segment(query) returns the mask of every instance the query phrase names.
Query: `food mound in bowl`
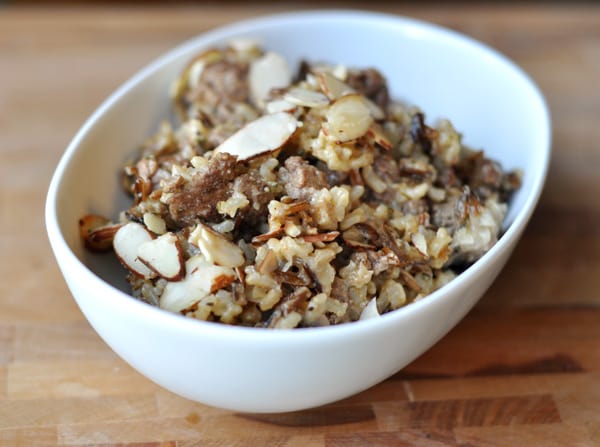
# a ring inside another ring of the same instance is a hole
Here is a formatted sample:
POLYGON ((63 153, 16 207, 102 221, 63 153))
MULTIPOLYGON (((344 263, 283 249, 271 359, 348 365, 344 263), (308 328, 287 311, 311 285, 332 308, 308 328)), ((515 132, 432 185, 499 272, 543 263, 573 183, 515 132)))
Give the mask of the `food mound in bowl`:
POLYGON ((133 205, 121 213, 117 223, 95 215, 84 216, 79 223, 86 246, 93 250, 113 250, 126 268, 133 295, 155 306, 196 319, 256 327, 289 328, 331 325, 377 316, 420 299, 450 281, 462 269, 479 258, 497 241, 510 197, 521 182, 518 172, 504 172, 498 163, 463 145, 460 136, 447 119, 430 128, 420 110, 390 100, 385 78, 376 70, 302 62, 295 75, 281 55, 263 50, 258 44, 242 40, 203 53, 192 61, 173 85, 172 96, 181 124, 176 128, 165 122, 156 134, 142 145, 136 159, 124 165, 123 186, 133 197, 133 205))

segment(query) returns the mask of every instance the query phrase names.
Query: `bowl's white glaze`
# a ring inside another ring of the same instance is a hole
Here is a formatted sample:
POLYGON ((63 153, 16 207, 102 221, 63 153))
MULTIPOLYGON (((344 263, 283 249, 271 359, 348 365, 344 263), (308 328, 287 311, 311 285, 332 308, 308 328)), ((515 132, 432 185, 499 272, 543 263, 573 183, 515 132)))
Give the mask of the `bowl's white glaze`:
POLYGON ((544 183, 550 152, 550 120, 544 100, 536 86, 518 67, 493 50, 465 36, 425 23, 395 16, 353 11, 321 11, 277 15, 239 23, 203 34, 164 55, 126 82, 98 108, 76 135, 60 161, 50 185, 46 206, 47 232, 58 263, 76 302, 100 336, 128 363, 155 382, 176 393, 207 404, 246 412, 269 412, 297 410, 328 403, 359 392, 387 378, 418 356, 452 328, 485 292, 507 260, 532 213, 544 183), (118 172, 127 156, 171 114, 168 87, 192 56, 204 49, 243 36, 262 39, 266 47, 285 55, 294 66, 301 58, 379 68, 388 79, 392 96, 422 107, 429 122, 447 116, 464 135, 464 142, 501 161, 505 168, 522 168, 524 184, 511 203, 504 236, 487 254, 448 285, 424 299, 377 319, 335 327, 282 331, 234 327, 191 320, 144 304, 128 296, 122 268, 108 255, 93 255, 84 251, 78 235, 78 218, 91 212, 115 217, 129 202, 119 189, 118 172))

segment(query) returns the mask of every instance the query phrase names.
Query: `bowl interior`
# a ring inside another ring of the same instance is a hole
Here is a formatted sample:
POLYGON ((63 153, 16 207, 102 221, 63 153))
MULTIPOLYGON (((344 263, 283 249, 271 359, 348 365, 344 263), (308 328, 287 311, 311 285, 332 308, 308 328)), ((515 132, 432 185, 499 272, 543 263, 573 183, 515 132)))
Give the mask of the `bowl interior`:
POLYGON ((140 72, 113 94, 90 118, 71 143, 57 170, 49 193, 50 213, 56 221, 61 236, 78 259, 107 282, 122 290, 127 290, 122 269, 111 255, 93 255, 83 249, 78 233, 77 221, 83 214, 96 213, 116 218, 119 211, 127 207, 130 201, 119 188, 119 170, 141 142, 155 132, 160 121, 172 118, 168 87, 193 56, 207 47, 221 44, 234 37, 260 38, 266 49, 282 53, 294 68, 301 59, 330 62, 359 67, 375 66, 387 77, 392 97, 420 107, 425 113, 428 122, 447 117, 463 135, 465 144, 482 149, 509 169, 520 168, 524 171, 523 186, 512 200, 506 224, 517 221, 524 225, 539 195, 547 167, 549 152, 549 120, 543 99, 536 88, 520 70, 496 52, 470 39, 444 29, 403 18, 346 11, 330 11, 269 17, 226 27, 200 36, 165 55, 140 72))

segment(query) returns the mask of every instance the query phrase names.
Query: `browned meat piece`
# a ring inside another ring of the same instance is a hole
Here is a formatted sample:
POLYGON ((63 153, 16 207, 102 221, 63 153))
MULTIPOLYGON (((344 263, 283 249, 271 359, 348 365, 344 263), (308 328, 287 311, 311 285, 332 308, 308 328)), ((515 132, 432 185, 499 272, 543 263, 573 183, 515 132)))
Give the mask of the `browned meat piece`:
POLYGON ((478 198, 483 200, 492 195, 497 193, 501 201, 507 201, 515 190, 519 188, 521 184, 521 179, 518 172, 504 172, 501 165, 494 160, 485 157, 483 150, 469 153, 460 160, 456 167, 456 177, 466 185, 476 194, 478 198))
POLYGON ((355 250, 373 250, 384 247, 388 247, 395 244, 392 240, 394 236, 389 234, 385 231, 375 228, 368 223, 364 222, 362 223, 357 223, 343 233, 342 238, 346 246, 347 246, 355 250))
POLYGON ((348 283, 339 277, 335 277, 332 284, 332 288, 330 294, 331 297, 341 302, 349 302, 350 297, 348 295, 348 283))
POLYGON ((430 153, 432 149, 432 141, 437 135, 437 131, 430 127, 425 124, 424 115, 423 113, 416 113, 412 118, 410 128, 410 134, 412 139, 415 144, 420 144, 422 148, 426 153, 430 153))
POLYGON ((372 269, 374 275, 378 275, 381 273, 386 271, 391 268, 400 266, 401 264, 400 260, 396 254, 390 249, 386 247, 378 251, 367 251, 366 253, 372 269))
POLYGON ((329 186, 334 186, 343 184, 348 182, 349 172, 333 170, 330 170, 325 162, 318 160, 315 166, 318 170, 323 172, 326 176, 326 180, 329 186))
POLYGON ((401 210, 404 214, 417 215, 423 214, 429 212, 429 207, 426 200, 421 199, 419 200, 411 200, 404 202, 401 206, 401 210))
POLYGON ((280 303, 275 310, 264 324, 264 327, 274 328, 280 320, 292 312, 296 311, 303 313, 311 296, 310 290, 306 287, 299 287, 290 294, 282 299, 280 303))
POLYGON ((347 79, 347 82, 350 86, 370 99, 378 105, 385 111, 389 102, 389 94, 386 81, 379 71, 375 69, 370 68, 362 70, 350 72, 347 79))
POLYGON ((203 71, 198 85, 188 93, 186 100, 190 103, 199 103, 213 107, 223 103, 247 102, 249 97, 249 89, 247 81, 248 64, 224 60, 206 66, 203 71))
POLYGON ((491 193, 500 189, 503 178, 503 172, 501 166, 495 161, 485 158, 483 152, 479 151, 474 153, 469 157, 461 160, 458 169, 459 174, 462 178, 465 184, 468 184, 473 191, 481 198, 488 197, 491 193))
POLYGON ((371 270, 372 268, 371 264, 365 251, 356 251, 351 254, 351 255, 349 259, 357 265, 363 265, 367 267, 367 269, 371 270))
POLYGON ((175 224, 180 227, 193 225, 199 218, 212 223, 221 219, 216 207, 217 202, 228 199, 231 193, 233 181, 239 173, 240 168, 236 157, 226 153, 216 153, 210 160, 205 170, 194 175, 189 182, 185 182, 179 177, 172 183, 165 186, 164 193, 167 193, 167 203, 170 215, 175 224))
POLYGON ((508 202, 515 191, 519 189, 522 182, 521 175, 519 171, 511 171, 513 172, 504 173, 501 186, 500 200, 503 202, 508 202))
POLYGON ((284 184, 286 193, 291 197, 297 199, 308 199, 314 192, 323 188, 329 188, 330 185, 328 184, 326 174, 310 164, 302 158, 297 156, 289 157, 285 162, 284 166, 278 170, 279 181, 284 184))
POLYGON ((259 176, 257 172, 253 171, 249 173, 243 174, 236 178, 233 184, 233 190, 244 194, 250 203, 245 208, 240 210, 240 218, 249 223, 256 224, 262 221, 266 221, 267 211, 267 207, 270 201, 274 199, 276 195, 276 191, 272 188, 259 176))
POLYGON ((470 181, 470 185, 472 189, 476 190, 483 187, 494 189, 498 189, 502 183, 503 173, 502 169, 499 163, 489 159, 483 158, 476 163, 470 181))
POLYGON ((457 196, 450 196, 446 202, 437 204, 432 204, 431 209, 431 223, 436 227, 445 227, 451 235, 459 226, 463 225, 470 214, 480 212, 481 203, 476 195, 472 192, 468 186, 465 186, 462 193, 457 196))
POLYGON ((459 187, 461 184, 460 180, 457 176, 453 167, 444 165, 439 167, 436 179, 434 185, 445 189, 453 187, 459 187))
POLYGON ((374 275, 378 275, 386 271, 391 268, 400 266, 401 262, 397 255, 393 251, 386 247, 380 250, 370 250, 352 253, 350 257, 351 260, 358 265, 363 264, 368 270, 372 270, 374 275))
POLYGON ((401 178, 399 167, 396 159, 387 153, 381 152, 375 157, 373 165, 373 169, 378 176, 383 180, 388 183, 398 183, 401 178))
POLYGON ((403 158, 398 161, 398 167, 400 175, 404 181, 408 180, 414 183, 420 183, 432 180, 435 176, 435 168, 429 163, 422 160, 411 158, 403 158))
POLYGON ((457 207, 458 197, 451 197, 448 201, 441 203, 433 203, 431 206, 431 224, 436 228, 445 227, 451 235, 461 225, 462 224, 462 216, 458 206, 457 207))
POLYGON ((299 63, 298 71, 295 77, 294 82, 295 83, 300 82, 306 79, 306 76, 310 73, 311 69, 309 62, 305 60, 301 60, 300 65, 299 63))
MULTIPOLYGON (((349 295, 348 288, 348 283, 339 277, 335 277, 332 284, 332 288, 330 293, 330 297, 342 303, 350 303, 351 299, 349 295)), ((349 317, 344 317, 344 320, 340 319, 333 313, 328 313, 327 316, 329 320, 330 324, 337 324, 343 321, 349 317)), ((355 319, 360 316, 356 314, 355 319)))

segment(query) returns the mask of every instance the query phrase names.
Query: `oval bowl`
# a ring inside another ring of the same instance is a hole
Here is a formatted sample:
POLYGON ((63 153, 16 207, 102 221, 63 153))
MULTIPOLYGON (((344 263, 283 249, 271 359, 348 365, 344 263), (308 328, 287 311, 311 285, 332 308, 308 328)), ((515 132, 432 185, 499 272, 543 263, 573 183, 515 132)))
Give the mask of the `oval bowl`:
POLYGON ((58 165, 49 188, 46 205, 47 232, 60 269, 78 305, 95 330, 118 355, 144 375, 174 393, 209 405, 245 412, 278 412, 304 409, 336 401, 366 389, 396 373, 447 333, 471 308, 491 284, 507 260, 533 212, 544 183, 550 152, 550 120, 545 102, 537 87, 522 70, 496 51, 468 37, 434 25, 402 17, 357 11, 312 11, 262 17, 216 29, 194 38, 154 61, 119 88, 89 118, 70 143, 58 165), (123 270, 111 255, 93 255, 84 249, 78 234, 78 218, 92 212, 116 218, 118 211, 127 207, 129 200, 119 189, 118 173, 127 156, 171 114, 168 86, 195 54, 236 37, 259 38, 268 49, 282 53, 294 67, 300 59, 376 67, 387 77, 392 97, 421 107, 430 122, 446 116, 463 135, 465 144, 482 149, 509 169, 523 169, 523 184, 510 203, 503 236, 489 252, 446 286, 422 300, 376 319, 331 327, 282 331, 237 327, 193 320, 146 305, 128 295, 123 270))

